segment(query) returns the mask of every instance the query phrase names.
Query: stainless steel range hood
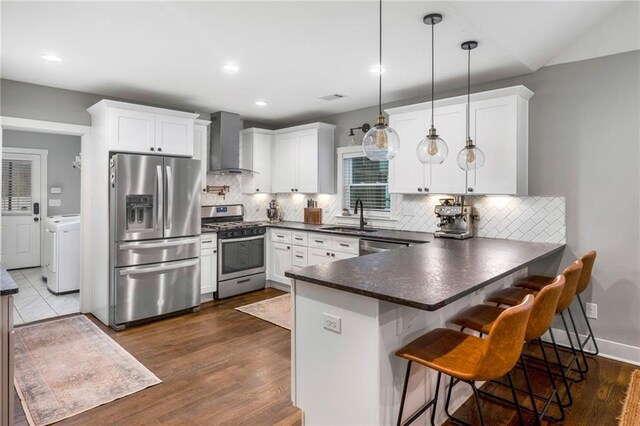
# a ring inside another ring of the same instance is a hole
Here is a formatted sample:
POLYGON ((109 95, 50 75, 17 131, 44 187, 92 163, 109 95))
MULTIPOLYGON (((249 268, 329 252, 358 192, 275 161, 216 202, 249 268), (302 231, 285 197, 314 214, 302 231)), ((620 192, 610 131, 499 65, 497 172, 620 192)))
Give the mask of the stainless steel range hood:
POLYGON ((214 174, 243 175, 255 173, 254 171, 240 167, 239 151, 240 147, 240 119, 238 114, 223 111, 219 111, 211 115, 211 128, 210 151, 209 171, 214 174))

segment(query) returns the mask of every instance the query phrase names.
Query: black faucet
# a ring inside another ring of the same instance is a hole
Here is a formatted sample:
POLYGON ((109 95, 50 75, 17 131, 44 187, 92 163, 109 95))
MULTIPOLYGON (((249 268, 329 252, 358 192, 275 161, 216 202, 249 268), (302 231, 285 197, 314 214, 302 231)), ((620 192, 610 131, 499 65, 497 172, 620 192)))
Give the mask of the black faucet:
POLYGON ((364 232, 364 228, 367 223, 366 222, 363 217, 364 209, 363 205, 362 200, 358 198, 356 201, 355 205, 354 214, 358 214, 358 205, 360 205, 360 223, 359 230, 364 232))

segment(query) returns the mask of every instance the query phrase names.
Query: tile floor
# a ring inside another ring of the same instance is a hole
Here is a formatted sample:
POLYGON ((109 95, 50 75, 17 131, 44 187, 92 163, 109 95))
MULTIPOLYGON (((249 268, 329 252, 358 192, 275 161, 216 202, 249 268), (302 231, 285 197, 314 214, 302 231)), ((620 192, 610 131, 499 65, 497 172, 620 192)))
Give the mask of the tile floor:
POLYGON ((17 325, 35 321, 79 312, 79 292, 57 296, 49 292, 45 282, 42 278, 40 267, 9 271, 19 288, 19 293, 14 296, 14 324, 17 325))

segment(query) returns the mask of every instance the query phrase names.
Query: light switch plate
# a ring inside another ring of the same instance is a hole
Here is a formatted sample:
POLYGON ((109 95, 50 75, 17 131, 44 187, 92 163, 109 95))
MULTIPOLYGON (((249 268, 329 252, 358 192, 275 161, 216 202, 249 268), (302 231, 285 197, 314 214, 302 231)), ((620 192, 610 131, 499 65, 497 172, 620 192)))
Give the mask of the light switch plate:
POLYGON ((591 319, 597 319, 598 315, 597 308, 597 304, 593 303, 587 303, 589 302, 585 303, 586 311, 586 316, 591 319))
POLYGON ((323 313, 323 328, 335 332, 339 334, 341 333, 341 318, 335 315, 330 314, 326 313, 323 313))
POLYGON ((51 187, 50 189, 50 193, 53 194, 61 194, 62 192, 62 188, 60 187, 51 187))
POLYGON ((51 207, 60 207, 61 205, 61 200, 59 199, 49 199, 48 206, 51 207))

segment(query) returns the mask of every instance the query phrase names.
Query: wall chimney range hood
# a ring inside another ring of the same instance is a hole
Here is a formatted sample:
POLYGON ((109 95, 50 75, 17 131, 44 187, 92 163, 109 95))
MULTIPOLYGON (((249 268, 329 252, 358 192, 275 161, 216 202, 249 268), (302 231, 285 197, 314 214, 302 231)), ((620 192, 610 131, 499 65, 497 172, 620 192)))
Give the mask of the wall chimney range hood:
POLYGON ((240 143, 240 119, 238 114, 222 111, 211 114, 211 124, 210 153, 209 170, 212 174, 227 175, 244 175, 258 173, 251 170, 241 168, 239 155, 240 143))

